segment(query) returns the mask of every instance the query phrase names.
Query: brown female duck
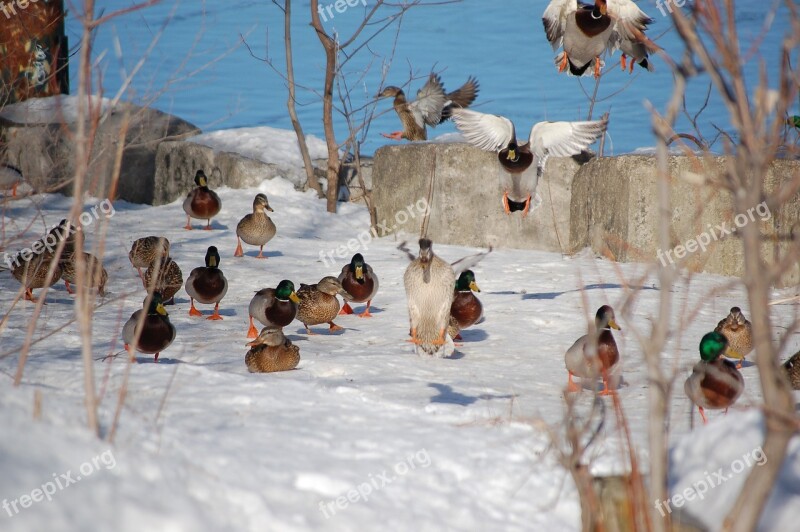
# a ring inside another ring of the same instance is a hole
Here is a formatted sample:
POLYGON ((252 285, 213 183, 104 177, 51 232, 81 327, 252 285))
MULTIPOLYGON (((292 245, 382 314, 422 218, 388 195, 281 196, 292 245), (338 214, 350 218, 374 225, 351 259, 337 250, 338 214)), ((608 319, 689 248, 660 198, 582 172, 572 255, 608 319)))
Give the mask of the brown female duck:
POLYGON ((265 373, 291 370, 297 367, 300 360, 299 347, 294 345, 284 334, 280 327, 264 327, 256 339, 246 344, 252 347, 245 356, 245 362, 248 369, 251 373, 265 373))
POLYGON ((724 335, 728 342, 728 349, 725 355, 731 358, 738 358, 737 369, 742 368, 742 362, 747 355, 752 351, 753 347, 752 325, 745 317, 739 307, 732 307, 728 316, 719 322, 714 331, 724 335))
MULTIPOLYGON (((86 270, 86 278, 89 279, 89 285, 98 291, 99 295, 105 296, 105 286, 108 279, 108 274, 103 266, 102 261, 90 253, 82 252, 86 270)), ((67 293, 74 294, 74 292, 71 288, 71 284, 76 284, 77 270, 77 253, 72 253, 65 259, 61 260, 62 278, 65 282, 67 293)))
POLYGON ((170 252, 170 244, 168 238, 157 236, 149 236, 140 238, 133 242, 129 255, 129 259, 132 265, 137 269, 139 276, 143 279, 141 269, 150 267, 158 260, 168 257, 170 252))
POLYGON ((308 327, 328 322, 331 332, 343 329, 333 322, 340 310, 340 304, 336 296, 340 295, 346 300, 350 300, 351 296, 346 292, 339 281, 335 277, 325 276, 317 284, 307 285, 302 283, 296 295, 300 299, 296 319, 303 323, 309 335, 314 334, 308 327))
POLYGON ((255 196, 253 203, 253 212, 243 217, 237 225, 236 233, 237 235, 237 247, 234 254, 235 257, 242 257, 243 255, 241 240, 250 245, 259 246, 260 250, 256 258, 264 259, 267 257, 263 255, 263 247, 276 235, 276 227, 274 223, 266 213, 266 211, 274 212, 270 206, 266 195, 261 193, 255 196))
POLYGON ((143 285, 148 292, 156 291, 160 293, 164 300, 164 304, 173 304, 175 295, 183 285, 183 278, 181 269, 178 265, 172 258, 167 256, 162 259, 155 260, 145 271, 143 278, 143 285))

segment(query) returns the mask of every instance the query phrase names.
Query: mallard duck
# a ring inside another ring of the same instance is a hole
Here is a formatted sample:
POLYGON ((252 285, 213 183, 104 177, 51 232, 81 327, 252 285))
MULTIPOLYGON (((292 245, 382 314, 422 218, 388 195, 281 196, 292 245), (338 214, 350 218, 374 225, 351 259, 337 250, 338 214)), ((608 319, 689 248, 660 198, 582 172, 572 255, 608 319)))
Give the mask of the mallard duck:
POLYGON ((129 259, 132 265, 137 269, 139 275, 143 280, 141 269, 147 268, 160 259, 169 256, 170 250, 170 244, 167 238, 158 236, 149 236, 140 238, 133 242, 129 255, 129 259))
MULTIPOLYGON (((99 295, 105 296, 105 286, 109 275, 103 266, 102 261, 95 256, 89 253, 83 252, 84 261, 86 270, 86 277, 89 281, 91 287, 98 290, 99 295)), ((65 282, 66 288, 68 293, 75 294, 70 285, 76 283, 77 271, 77 254, 72 252, 67 258, 62 260, 60 264, 62 269, 62 278, 65 282)))
MULTIPOLYGON (((343 267, 338 279, 342 286, 350 295, 354 303, 358 303, 367 302, 366 308, 358 317, 371 317, 369 310, 371 302, 378 290, 379 286, 378 278, 371 266, 364 262, 362 254, 356 253, 352 258, 350 263, 343 267)), ((353 310, 347 301, 339 314, 353 314, 353 310)))
POLYGON ((56 248, 61 241, 65 241, 60 257, 67 257, 76 252, 79 241, 82 248, 85 241, 85 233, 81 230, 80 226, 73 224, 67 219, 62 219, 58 225, 51 229, 48 233, 42 240, 47 245, 49 250, 55 253, 56 248))
POLYGON ((800 390, 800 352, 795 354, 782 365, 788 377, 793 389, 800 390))
POLYGON ((127 352, 138 336, 138 340, 135 344, 135 350, 145 354, 154 354, 154 362, 157 362, 160 352, 167 348, 174 341, 176 334, 176 329, 171 323, 167 312, 162 303, 162 296, 159 292, 155 292, 145 299, 143 308, 134 312, 124 326, 122 334, 127 352), (147 314, 142 317, 143 311, 147 314))
POLYGON ((351 296, 344 289, 339 281, 335 277, 325 276, 316 284, 309 285, 301 283, 300 288, 296 293, 300 301, 297 312, 296 319, 303 323, 309 335, 314 334, 309 327, 327 322, 330 326, 330 332, 343 329, 333 322, 340 310, 340 304, 336 296, 340 295, 346 300, 350 300, 351 296))
POLYGON ((449 118, 453 108, 459 107, 464 108, 469 106, 475 99, 479 90, 478 81, 473 77, 469 77, 465 84, 455 91, 446 94, 440 78, 437 74, 431 74, 426 84, 418 91, 416 100, 412 102, 407 101, 403 90, 395 86, 387 86, 378 96, 379 98, 388 97, 394 97, 393 106, 403 126, 403 130, 382 136, 396 140, 406 139, 413 141, 420 141, 427 140, 426 124, 434 127, 449 118))
POLYGON ((264 327, 256 339, 246 344, 252 347, 245 356, 245 362, 248 369, 251 373, 263 373, 292 370, 297 367, 300 360, 299 347, 294 345, 284 334, 280 327, 264 327))
POLYGON ((183 278, 182 271, 179 266, 170 256, 155 261, 146 269, 142 280, 144 288, 148 291, 159 291, 164 300, 164 304, 173 304, 175 295, 183 286, 183 278))
POLYGON ((241 240, 250 245, 259 246, 260 250, 256 258, 265 259, 263 252, 264 245, 272 239, 276 233, 276 226, 266 213, 266 211, 274 212, 270 206, 266 195, 262 193, 255 195, 253 203, 253 213, 245 216, 238 222, 236 231, 237 235, 237 247, 234 254, 235 258, 243 256, 243 252, 241 240))
POLYGON ((221 208, 221 199, 215 192, 208 187, 208 180, 203 170, 197 170, 194 180, 196 187, 187 196, 183 204, 183 208, 187 215, 187 224, 184 229, 191 230, 191 218, 202 219, 207 220, 207 226, 203 229, 211 230, 210 220, 220 212, 221 208))
MULTIPOLYGON (((651 70, 647 58, 647 47, 655 49, 654 45, 644 34, 648 24, 654 22, 631 0, 595 0, 593 5, 579 4, 577 0, 552 0, 544 11, 542 19, 547 38, 555 51, 561 46, 564 50, 554 59, 560 73, 568 70, 569 74, 579 76, 592 74, 599 78, 603 63, 599 56, 607 49, 611 52, 621 48, 624 54, 632 55, 632 60, 651 70)), ((623 68, 625 60, 623 55, 623 68)))
POLYGON ((539 122, 532 127, 528 142, 520 144, 517 138, 514 124, 508 119, 502 116, 482 113, 470 110, 454 109, 452 113, 454 123, 470 144, 484 150, 497 152, 500 163, 506 171, 501 174, 501 183, 504 190, 502 201, 504 210, 507 214, 521 209, 525 217, 531 208, 531 196, 535 194, 539 179, 543 173, 547 159, 551 156, 563 157, 577 154, 584 150, 604 133, 608 124, 607 119, 577 122, 539 122), (536 164, 536 171, 527 175, 520 175, 532 164, 536 164))
POLYGON ((744 379, 733 363, 721 357, 728 347, 728 339, 719 332, 714 331, 706 334, 702 339, 699 346, 701 361, 694 365, 692 373, 685 382, 684 389, 686 394, 698 408, 703 422, 708 422, 703 409, 726 409, 736 402, 744 389, 744 379))
POLYGON ((410 263, 404 274, 404 283, 407 299, 411 332, 411 342, 417 346, 417 350, 432 355, 439 353, 446 341, 446 332, 449 321, 449 313, 453 299, 456 276, 451 265, 434 254, 431 240, 423 237, 419 242, 419 256, 410 263))
POLYGON ((30 249, 17 255, 11 262, 11 270, 13 277, 25 287, 25 300, 31 301, 35 302, 32 291, 34 289, 52 286, 58 282, 62 275, 62 268, 59 262, 55 261, 53 254, 48 251, 30 254, 30 249), (51 265, 55 262, 53 272, 48 283, 48 275, 51 265))
POLYGON ((605 305, 599 308, 595 317, 596 331, 579 338, 565 353, 565 364, 568 371, 568 377, 567 392, 575 392, 581 389, 573 382, 573 376, 577 376, 583 379, 595 379, 598 375, 602 376, 604 388, 601 394, 606 395, 615 393, 608 385, 610 375, 620 361, 620 354, 610 329, 622 330, 615 321, 615 315, 612 307, 605 305))
POLYGON ((205 267, 198 267, 192 270, 186 282, 185 288, 191 299, 191 307, 189 312, 190 316, 202 316, 202 313, 195 308, 194 301, 205 304, 215 304, 214 313, 206 319, 213 320, 223 320, 219 312, 219 303, 227 293, 228 284, 223 272, 219 269, 220 261, 220 256, 215 246, 209 246, 205 258, 205 267))
POLYGON ((724 335, 728 341, 728 347, 725 356, 738 359, 737 365, 737 369, 741 369, 743 359, 753 350, 753 343, 752 326, 742 313, 740 307, 732 307, 728 316, 719 322, 714 331, 724 335))
POLYGON ((787 118, 787 124, 795 128, 800 130, 800 116, 796 115, 787 118))
POLYGON ((460 340, 461 338, 459 331, 471 326, 479 321, 483 312, 482 304, 473 292, 481 292, 475 280, 474 274, 470 269, 462 272, 456 282, 452 303, 450 309, 449 327, 448 332, 454 340, 460 340))
POLYGON ((295 319, 300 301, 295 291, 293 283, 288 280, 283 280, 274 288, 265 288, 256 292, 249 304, 249 311, 250 323, 247 338, 257 338, 258 332, 253 322, 254 318, 267 327, 285 327, 295 319))
POLYGON ((18 185, 23 181, 23 175, 20 169, 14 166, 7 164, 0 164, 0 189, 6 190, 11 189, 12 193, 12 197, 16 197, 18 185))

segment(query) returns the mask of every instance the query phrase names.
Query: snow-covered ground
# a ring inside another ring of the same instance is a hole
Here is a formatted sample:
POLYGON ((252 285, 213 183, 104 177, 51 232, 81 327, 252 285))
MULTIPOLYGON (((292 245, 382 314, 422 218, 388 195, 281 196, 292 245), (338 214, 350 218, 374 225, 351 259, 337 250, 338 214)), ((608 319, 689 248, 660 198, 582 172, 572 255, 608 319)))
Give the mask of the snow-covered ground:
MULTIPOLYGON (((498 249, 475 268, 487 319, 463 333, 465 342, 450 359, 420 359, 407 342, 408 324, 402 276, 408 262, 395 236, 374 240, 359 249, 381 278, 371 320, 347 315, 336 320, 346 330, 308 337, 296 321, 285 332, 302 351, 298 370, 274 374, 249 374, 244 364, 248 304, 254 291, 286 279, 307 284, 339 271, 349 256, 333 265, 320 259, 369 228, 364 207, 340 203, 340 213, 331 216, 312 192, 300 193, 280 177, 251 190, 219 189, 224 206, 211 231, 185 231, 182 200, 158 208, 117 202, 108 220, 105 259, 110 291, 95 312, 93 346, 103 437, 109 433, 126 367, 126 356, 102 361, 101 357, 121 351, 121 325, 140 305, 145 292, 126 255, 133 239, 152 234, 167 236, 184 275, 202 263, 208 245, 217 245, 230 286, 217 322, 190 317, 184 290, 168 310, 179 333, 157 364, 142 354, 133 368, 114 446, 91 437, 85 428, 80 339, 73 317, 73 302, 61 282, 49 292, 20 388, 11 384, 34 305, 22 301, 5 317, 19 286, 7 272, 0 272, 0 435, 0 530, 188 530, 579 530, 580 520, 575 488, 559 463, 548 427, 558 436, 563 421, 564 352, 586 329, 587 320, 601 304, 615 305, 622 332, 615 335, 623 354, 624 382, 619 392, 641 461, 646 461, 647 377, 634 330, 646 335, 657 308, 659 288, 644 264, 616 264, 584 254, 571 258, 552 253, 498 249), (235 226, 259 191, 268 195, 279 234, 266 246, 267 260, 253 259, 257 249, 246 249, 246 257, 234 259, 235 226), (33 420, 34 391, 42 392, 41 419, 33 420), (628 287, 641 287, 637 297, 622 310, 628 287)), ((751 467, 756 467, 761 422, 753 408, 761 399, 756 370, 749 362, 744 369, 746 393, 727 416, 712 411, 709 426, 690 428, 690 403, 682 392, 682 381, 696 359, 698 339, 736 304, 748 311, 742 289, 721 276, 696 275, 674 288, 673 336, 663 361, 678 372, 670 417, 676 494, 703 472, 715 470, 749 453, 751 467)), ((11 251, 24 247, 65 216, 72 199, 56 195, 39 195, 3 204, 3 229, 8 236, 24 230, 27 240, 12 243, 11 251)), ((763 530, 790 529, 800 498, 799 446, 795 441, 763 530)), ((603 431, 590 453, 593 473, 601 474, 625 471, 622 439, 610 407, 603 431)), ((746 471, 704 494, 701 516, 712 527, 729 507, 746 471)), ((477 250, 434 244, 436 253, 452 262, 477 250)), ((95 246, 103 222, 86 216, 87 248, 95 246)), ((406 227, 412 245, 419 228, 413 220, 406 227)), ((585 389, 578 403, 585 409, 594 395, 585 389)), ((781 312, 776 312, 776 336, 785 330, 781 312)), ((100 200, 87 200, 86 212, 100 200)))

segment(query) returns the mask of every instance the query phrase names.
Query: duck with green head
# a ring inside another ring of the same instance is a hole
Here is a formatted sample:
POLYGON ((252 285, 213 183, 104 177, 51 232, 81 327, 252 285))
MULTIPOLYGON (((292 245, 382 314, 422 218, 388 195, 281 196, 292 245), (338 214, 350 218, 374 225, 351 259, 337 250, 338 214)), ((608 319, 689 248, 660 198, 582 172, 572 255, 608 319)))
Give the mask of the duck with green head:
POLYGON ((482 302, 475 296, 474 292, 481 292, 476 282, 474 273, 471 269, 462 272, 456 282, 454 293, 453 301, 450 308, 450 319, 448 332, 454 340, 460 340, 461 338, 459 331, 473 325, 479 321, 483 313, 482 302))
POLYGON ((567 388, 567 392, 576 392, 581 389, 573 382, 573 376, 594 380, 598 375, 602 377, 604 388, 600 395, 608 395, 616 392, 609 389, 608 382, 611 374, 620 361, 620 353, 610 329, 622 330, 616 323, 613 308, 607 305, 602 305, 598 310, 595 317, 595 323, 596 331, 579 338, 565 353, 565 364, 569 374, 567 388))
POLYGON ((708 423, 704 411, 706 409, 726 409, 735 403, 744 390, 744 379, 733 363, 721 357, 730 351, 727 337, 716 331, 705 334, 699 345, 699 350, 701 359, 693 368, 692 373, 685 382, 684 389, 686 394, 698 408, 703 422, 708 423))
POLYGON ((285 327, 295 319, 300 301, 292 282, 288 280, 283 280, 274 288, 264 288, 255 293, 249 304, 249 317, 250 323, 247 338, 255 338, 259 335, 254 325, 254 318, 266 327, 285 327))
POLYGON ((219 303, 227 293, 228 283, 220 267, 220 256, 215 246, 209 246, 205 258, 205 267, 198 267, 192 270, 186 282, 185 288, 190 297, 191 307, 189 312, 190 316, 202 316, 202 313, 195 308, 194 301, 204 304, 215 304, 214 313, 206 319, 213 320, 223 320, 219 312, 219 303))
MULTIPOLYGON (((342 286, 350 295, 354 303, 361 303, 366 301, 366 309, 357 316, 367 318, 372 316, 369 311, 371 302, 378 290, 379 284, 378 278, 371 266, 365 262, 362 254, 356 253, 352 258, 350 263, 343 267, 338 279, 342 286)), ((348 302, 346 301, 339 314, 353 314, 354 312, 348 302)))
POLYGON ((176 336, 176 329, 171 323, 167 312, 162 302, 162 296, 160 292, 155 292, 150 296, 145 298, 143 308, 134 312, 123 327, 122 336, 125 343, 125 350, 129 351, 131 344, 135 345, 135 350, 145 354, 154 354, 154 362, 158 361, 160 352, 167 348, 174 340, 176 336))
MULTIPOLYGON (((187 224, 184 229, 192 230, 191 221, 192 218, 207 220, 207 226, 203 229, 211 231, 210 220, 217 215, 221 209, 221 199, 215 192, 208 187, 208 180, 203 170, 197 170, 194 180, 196 186, 187 196, 183 204, 183 208, 187 215, 187 224)), ((215 168, 213 175, 220 170, 215 168)))

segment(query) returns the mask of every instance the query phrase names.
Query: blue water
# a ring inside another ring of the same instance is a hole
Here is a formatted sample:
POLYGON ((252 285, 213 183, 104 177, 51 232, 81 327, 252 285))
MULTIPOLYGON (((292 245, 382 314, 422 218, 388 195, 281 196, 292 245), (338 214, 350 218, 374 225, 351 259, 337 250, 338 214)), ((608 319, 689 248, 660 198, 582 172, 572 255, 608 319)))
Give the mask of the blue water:
MULTIPOLYGON (((287 93, 283 79, 259 58, 270 57, 279 70, 284 71, 283 12, 267 0, 165 2, 111 21, 96 33, 94 56, 101 66, 105 96, 117 93, 125 76, 142 58, 154 39, 158 40, 123 98, 141 104, 149 104, 188 120, 205 131, 257 125, 291 128, 286 108, 287 93), (253 54, 238 41, 244 34, 253 54)), ((405 14, 397 36, 393 26, 375 38, 345 66, 348 83, 353 87, 352 104, 357 108, 369 103, 380 89, 381 75, 386 69, 386 84, 405 84, 412 74, 411 91, 414 95, 431 69, 441 73, 447 89, 454 90, 471 74, 478 77, 481 87, 476 109, 510 117, 517 125, 519 136, 525 136, 535 121, 586 119, 594 80, 558 74, 540 20, 546 1, 500 0, 467 0, 456 4, 414 8, 405 14)), ((608 59, 594 115, 611 110, 610 139, 606 153, 623 153, 654 143, 646 101, 662 112, 672 89, 672 74, 662 59, 654 57, 655 73, 635 70, 633 76, 611 67, 619 61, 619 52, 608 59)), ((310 23, 309 1, 294 1, 293 31, 296 83, 320 92, 323 84, 324 54, 310 23)), ((762 60, 774 88, 778 72, 780 40, 790 31, 782 4, 780 11, 744 67, 754 87, 762 60)), ((672 57, 681 58, 682 48, 669 18, 661 15, 653 0, 642 0, 638 5, 656 21, 648 32, 672 57)), ((766 2, 739 2, 737 10, 741 48, 746 50, 762 32, 766 2)), ((361 148, 367 154, 387 142, 378 133, 399 130, 399 122, 388 99, 377 103, 376 116, 361 148)), ((320 98, 307 90, 298 89, 298 114, 306 132, 323 136, 320 98)), ((366 9, 359 4, 340 13, 333 10, 324 27, 346 39, 363 18, 366 9)), ((713 92, 709 104, 699 119, 703 134, 710 140, 716 133, 711 124, 730 129, 725 109, 713 92)), ((689 82, 686 107, 694 114, 706 98, 709 78, 702 76, 689 82)), ((79 41, 79 26, 75 17, 68 16, 67 28, 73 48, 79 41)), ((101 2, 104 14, 133 3, 123 0, 101 2)), ((428 133, 430 137, 455 130, 449 122, 428 133)), ((347 137, 343 118, 335 116, 340 141, 347 137)), ((675 129, 694 133, 684 116, 675 129)), ((73 88, 77 80, 77 64, 70 65, 73 88)), ((382 6, 378 19, 394 11, 382 6)), ((321 0, 322 6, 333 5, 333 1, 321 0)), ((364 0, 369 8, 375 0, 364 0)), ((374 33, 374 25, 364 35, 374 33)))

